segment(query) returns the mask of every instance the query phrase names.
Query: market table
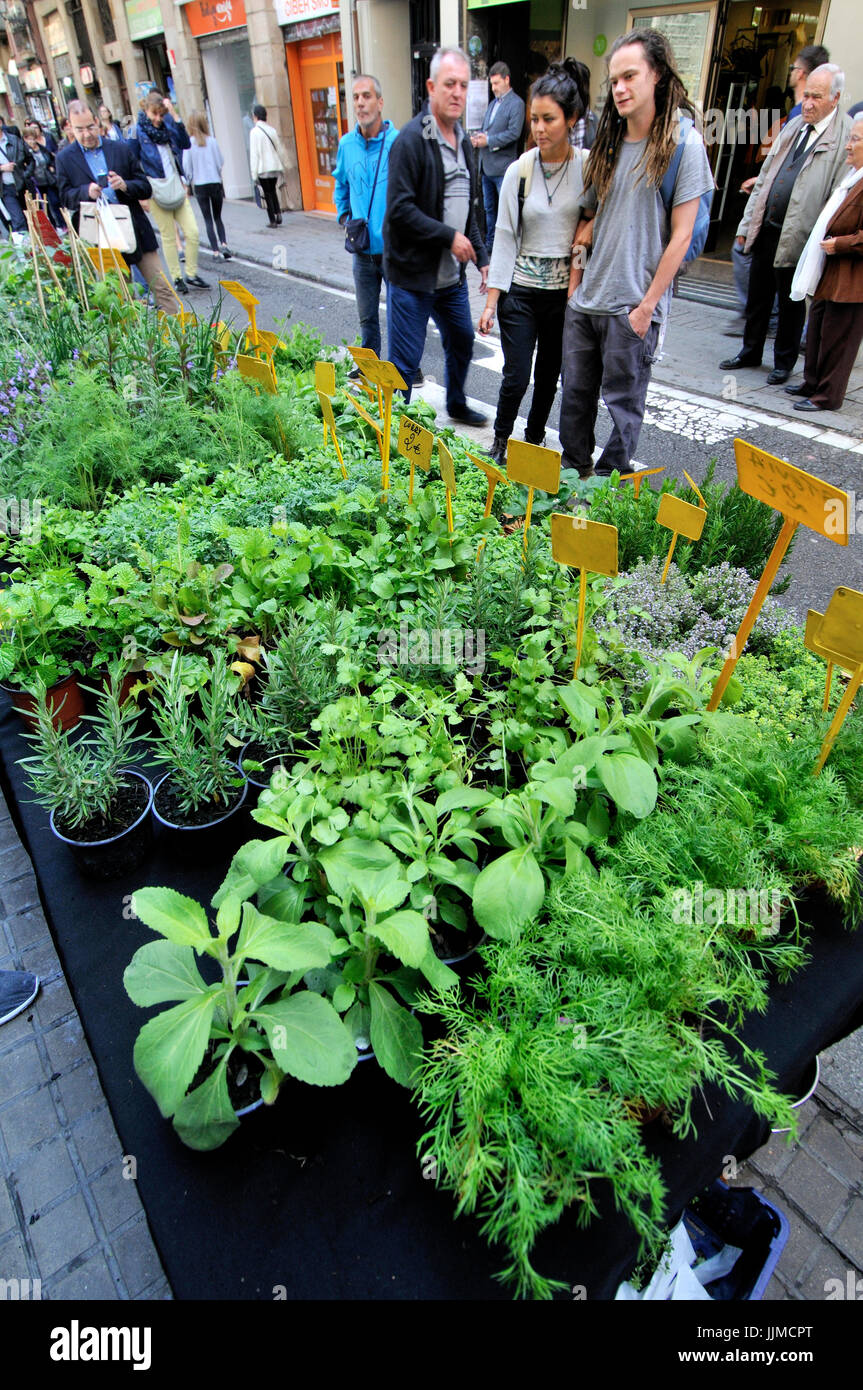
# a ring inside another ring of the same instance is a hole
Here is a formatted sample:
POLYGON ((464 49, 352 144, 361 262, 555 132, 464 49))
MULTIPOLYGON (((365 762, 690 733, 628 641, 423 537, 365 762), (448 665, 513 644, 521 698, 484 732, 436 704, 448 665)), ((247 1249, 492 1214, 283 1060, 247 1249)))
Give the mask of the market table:
MULTIPOLYGON (((416 1145, 424 1126, 409 1093, 389 1080, 373 1060, 360 1064, 340 1089, 321 1089, 288 1081, 275 1107, 253 1112, 220 1150, 200 1154, 184 1147, 134 1073, 131 1051, 146 1013, 129 1001, 121 979, 134 951, 153 935, 128 914, 129 894, 146 885, 166 884, 207 904, 223 876, 233 848, 221 862, 183 862, 158 842, 133 881, 96 882, 80 876, 67 850, 52 837, 46 812, 32 803, 17 760, 28 752, 19 721, 4 699, 0 721, 0 778, 13 817, 35 867, 42 902, 123 1148, 136 1157, 139 1194, 167 1276, 177 1298, 272 1299, 276 1289, 289 1299, 481 1299, 510 1297, 491 1276, 506 1263, 504 1250, 488 1248, 475 1218, 453 1219, 454 1199, 425 1178, 416 1145)), ((814 896, 805 906, 812 928, 810 964, 787 984, 773 983, 767 1013, 747 1017, 744 1041, 764 1052, 783 1089, 793 1093, 814 1056, 863 1023, 863 933, 845 930, 826 901, 814 896)), ((659 1158, 668 1193, 667 1218, 674 1224, 688 1200, 717 1177, 728 1154, 741 1162, 767 1139, 767 1124, 711 1085, 698 1096, 692 1110, 699 1138, 677 1142, 658 1120, 645 1128, 647 1149, 659 1158)), ((533 1261, 539 1272, 585 1288, 587 1299, 609 1299, 632 1265, 637 1247, 630 1223, 615 1211, 610 1186, 597 1184, 598 1219, 582 1230, 572 1210, 537 1242, 533 1261)), ((262 832, 244 811, 236 826, 234 847, 262 832)))

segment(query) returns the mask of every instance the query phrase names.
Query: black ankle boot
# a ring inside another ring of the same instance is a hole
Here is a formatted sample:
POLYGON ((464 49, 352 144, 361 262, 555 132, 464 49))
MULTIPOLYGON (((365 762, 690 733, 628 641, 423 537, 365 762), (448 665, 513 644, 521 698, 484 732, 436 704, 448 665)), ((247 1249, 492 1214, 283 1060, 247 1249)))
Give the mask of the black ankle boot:
POLYGON ((532 445, 543 446, 545 445, 545 432, 543 431, 539 437, 532 436, 530 432, 526 428, 524 436, 524 440, 532 445))
POLYGON ((508 437, 495 434, 493 444, 490 450, 490 455, 495 464, 501 468, 505 468, 508 442, 508 437))

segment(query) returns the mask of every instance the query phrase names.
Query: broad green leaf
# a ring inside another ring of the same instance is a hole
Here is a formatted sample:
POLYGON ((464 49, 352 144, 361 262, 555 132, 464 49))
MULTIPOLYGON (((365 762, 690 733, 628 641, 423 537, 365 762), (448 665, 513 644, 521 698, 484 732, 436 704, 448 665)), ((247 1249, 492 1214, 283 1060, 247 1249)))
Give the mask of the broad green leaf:
POLYGON ((649 766, 640 758, 630 753, 616 752, 601 757, 597 762, 597 771, 604 787, 618 807, 640 819, 650 814, 655 806, 658 788, 655 775, 649 766))
POLYGON ((412 1087, 415 1073, 421 1059, 422 1047, 422 1031, 418 1020, 406 1009, 395 1001, 387 989, 373 981, 369 987, 371 1018, 370 1029, 372 1045, 380 1065, 393 1080, 407 1087, 412 1087))
POLYGON ((123 983, 132 1002, 142 1007, 168 1002, 182 1001, 207 992, 208 987, 197 970, 193 948, 186 946, 178 946, 169 940, 147 942, 136 952, 124 973, 123 983))
POLYGON ((542 872, 531 850, 519 849, 505 853, 482 870, 476 879, 473 896, 473 912, 477 921, 493 938, 514 941, 524 923, 535 918, 541 907, 545 894, 545 884, 542 872))
POLYGON ((457 986, 459 982, 459 976, 454 971, 436 956, 430 936, 427 951, 421 963, 420 968, 427 981, 436 989, 445 990, 457 986))
POLYGON ((198 902, 168 887, 154 887, 137 890, 132 896, 132 908, 137 917, 153 930, 175 944, 192 946, 200 950, 212 946, 213 940, 205 910, 198 902))
POLYGON ((223 994, 220 986, 214 986, 208 994, 196 996, 154 1017, 143 1026, 135 1043, 133 1058, 137 1074, 156 1101, 162 1114, 166 1118, 173 1114, 192 1082, 206 1051, 217 996, 223 994))
POLYGON ((202 1151, 212 1150, 222 1144, 239 1125, 230 1100, 227 1084, 225 1058, 208 1078, 185 1097, 174 1114, 174 1124, 181 1139, 190 1148, 202 1151))
POLYGON ((285 836, 273 839, 248 841, 235 855, 225 878, 212 900, 213 906, 218 908, 229 897, 245 901, 259 888, 271 881, 281 870, 292 852, 291 843, 285 836))
POLYGON ((438 797, 435 803, 435 808, 438 818, 456 809, 474 809, 485 806, 497 799, 493 793, 476 788, 463 786, 459 786, 444 792, 438 797))
POLYGON ((421 914, 408 909, 392 914, 374 925, 373 934, 386 946, 389 951, 405 964, 415 968, 419 968, 425 955, 429 937, 428 922, 421 914))
POLYGON ((579 732, 585 733, 594 728, 595 720, 595 709, 593 703, 583 694, 586 688, 580 682, 572 681, 568 685, 557 688, 557 696, 567 713, 579 732))
POLYGON ((568 838, 565 841, 565 871, 567 875, 578 873, 588 874, 592 877, 597 877, 597 872, 591 861, 581 848, 572 840, 568 838))
POLYGON ((380 841, 362 839, 356 836, 342 838, 337 845, 320 852, 318 858, 333 892, 342 899, 347 898, 355 887, 364 890, 370 873, 385 871, 398 862, 394 853, 387 845, 380 841))
POLYGON ((428 871, 434 878, 458 888, 470 898, 472 897, 476 880, 479 870, 475 864, 465 859, 452 860, 443 855, 431 855, 428 860, 428 871))
POLYGON ((377 573, 372 579, 370 585, 371 590, 382 599, 387 600, 393 597, 395 590, 389 577, 383 573, 377 573))
POLYGON ((261 913, 250 903, 243 904, 243 923, 236 947, 236 958, 250 957, 276 969, 285 971, 304 970, 327 965, 331 959, 335 936, 328 927, 315 923, 284 923, 261 913))
POLYGON ((530 781, 530 794, 539 800, 545 802, 566 816, 571 816, 576 805, 576 793, 571 779, 556 777, 544 782, 530 781))
POLYGON ((337 986, 333 994, 332 1000, 333 1006, 339 1014, 344 1013, 354 1002, 356 995, 356 990, 353 985, 342 983, 337 986))
POLYGON ((314 993, 305 992, 260 1008, 252 1016, 265 1030, 275 1061, 284 1072, 310 1084, 325 1086, 339 1085, 347 1079, 356 1064, 357 1055, 352 1036, 329 1001, 314 993))
POLYGON ((273 888, 270 884, 258 891, 256 906, 267 915, 279 921, 296 922, 303 921, 307 891, 306 885, 296 883, 279 876, 277 880, 278 888, 273 888))

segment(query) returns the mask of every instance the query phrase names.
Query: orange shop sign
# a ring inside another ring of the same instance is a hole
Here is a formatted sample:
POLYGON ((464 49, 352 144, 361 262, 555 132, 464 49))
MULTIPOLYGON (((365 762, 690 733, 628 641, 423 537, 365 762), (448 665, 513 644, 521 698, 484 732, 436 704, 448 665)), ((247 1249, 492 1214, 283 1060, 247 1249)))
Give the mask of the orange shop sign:
POLYGON ((193 36, 200 37, 244 26, 246 22, 244 0, 191 0, 184 7, 190 30, 193 36))

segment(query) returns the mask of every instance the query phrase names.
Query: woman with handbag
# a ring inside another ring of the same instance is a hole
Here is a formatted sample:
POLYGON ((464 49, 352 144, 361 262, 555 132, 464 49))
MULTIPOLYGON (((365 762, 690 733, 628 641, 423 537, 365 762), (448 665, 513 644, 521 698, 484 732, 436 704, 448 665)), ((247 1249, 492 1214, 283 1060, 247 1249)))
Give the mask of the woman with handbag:
POLYGON ((582 155, 570 145, 571 130, 584 110, 573 72, 555 64, 533 84, 530 103, 531 130, 535 146, 507 168, 501 190, 492 257, 489 269, 487 302, 479 322, 479 333, 488 335, 498 312, 504 360, 491 455, 497 464, 505 464, 507 444, 529 382, 533 352, 537 349, 532 401, 525 432, 526 442, 543 445, 547 419, 554 401, 561 369, 564 320, 570 284, 573 241, 584 193, 582 155))
POLYGON ((184 174, 192 187, 202 213, 211 249, 215 255, 221 254, 227 261, 232 254, 226 243, 225 231, 221 216, 224 196, 221 174, 224 161, 219 145, 210 133, 206 115, 201 111, 195 111, 189 116, 188 127, 193 142, 183 155, 184 174))
POLYGON ((278 133, 266 122, 267 110, 259 104, 252 107, 252 115, 255 123, 250 135, 249 157, 252 181, 259 183, 265 200, 269 227, 273 228, 283 223, 277 189, 278 180, 284 171, 284 166, 278 133))
POLYGON ((53 226, 64 235, 67 231, 66 224, 62 216, 57 184, 54 153, 44 143, 40 144, 37 131, 26 125, 24 132, 24 139, 33 156, 35 167, 31 178, 38 197, 44 199, 48 216, 53 226))
POLYGON ((207 283, 197 274, 199 239, 198 227, 181 174, 183 151, 189 149, 191 142, 184 125, 176 118, 171 101, 157 92, 150 92, 138 117, 136 136, 140 150, 141 166, 152 187, 150 211, 161 237, 163 254, 176 289, 185 294, 189 287, 207 288, 207 283), (183 231, 186 244, 186 277, 182 277, 175 237, 176 225, 183 231))

